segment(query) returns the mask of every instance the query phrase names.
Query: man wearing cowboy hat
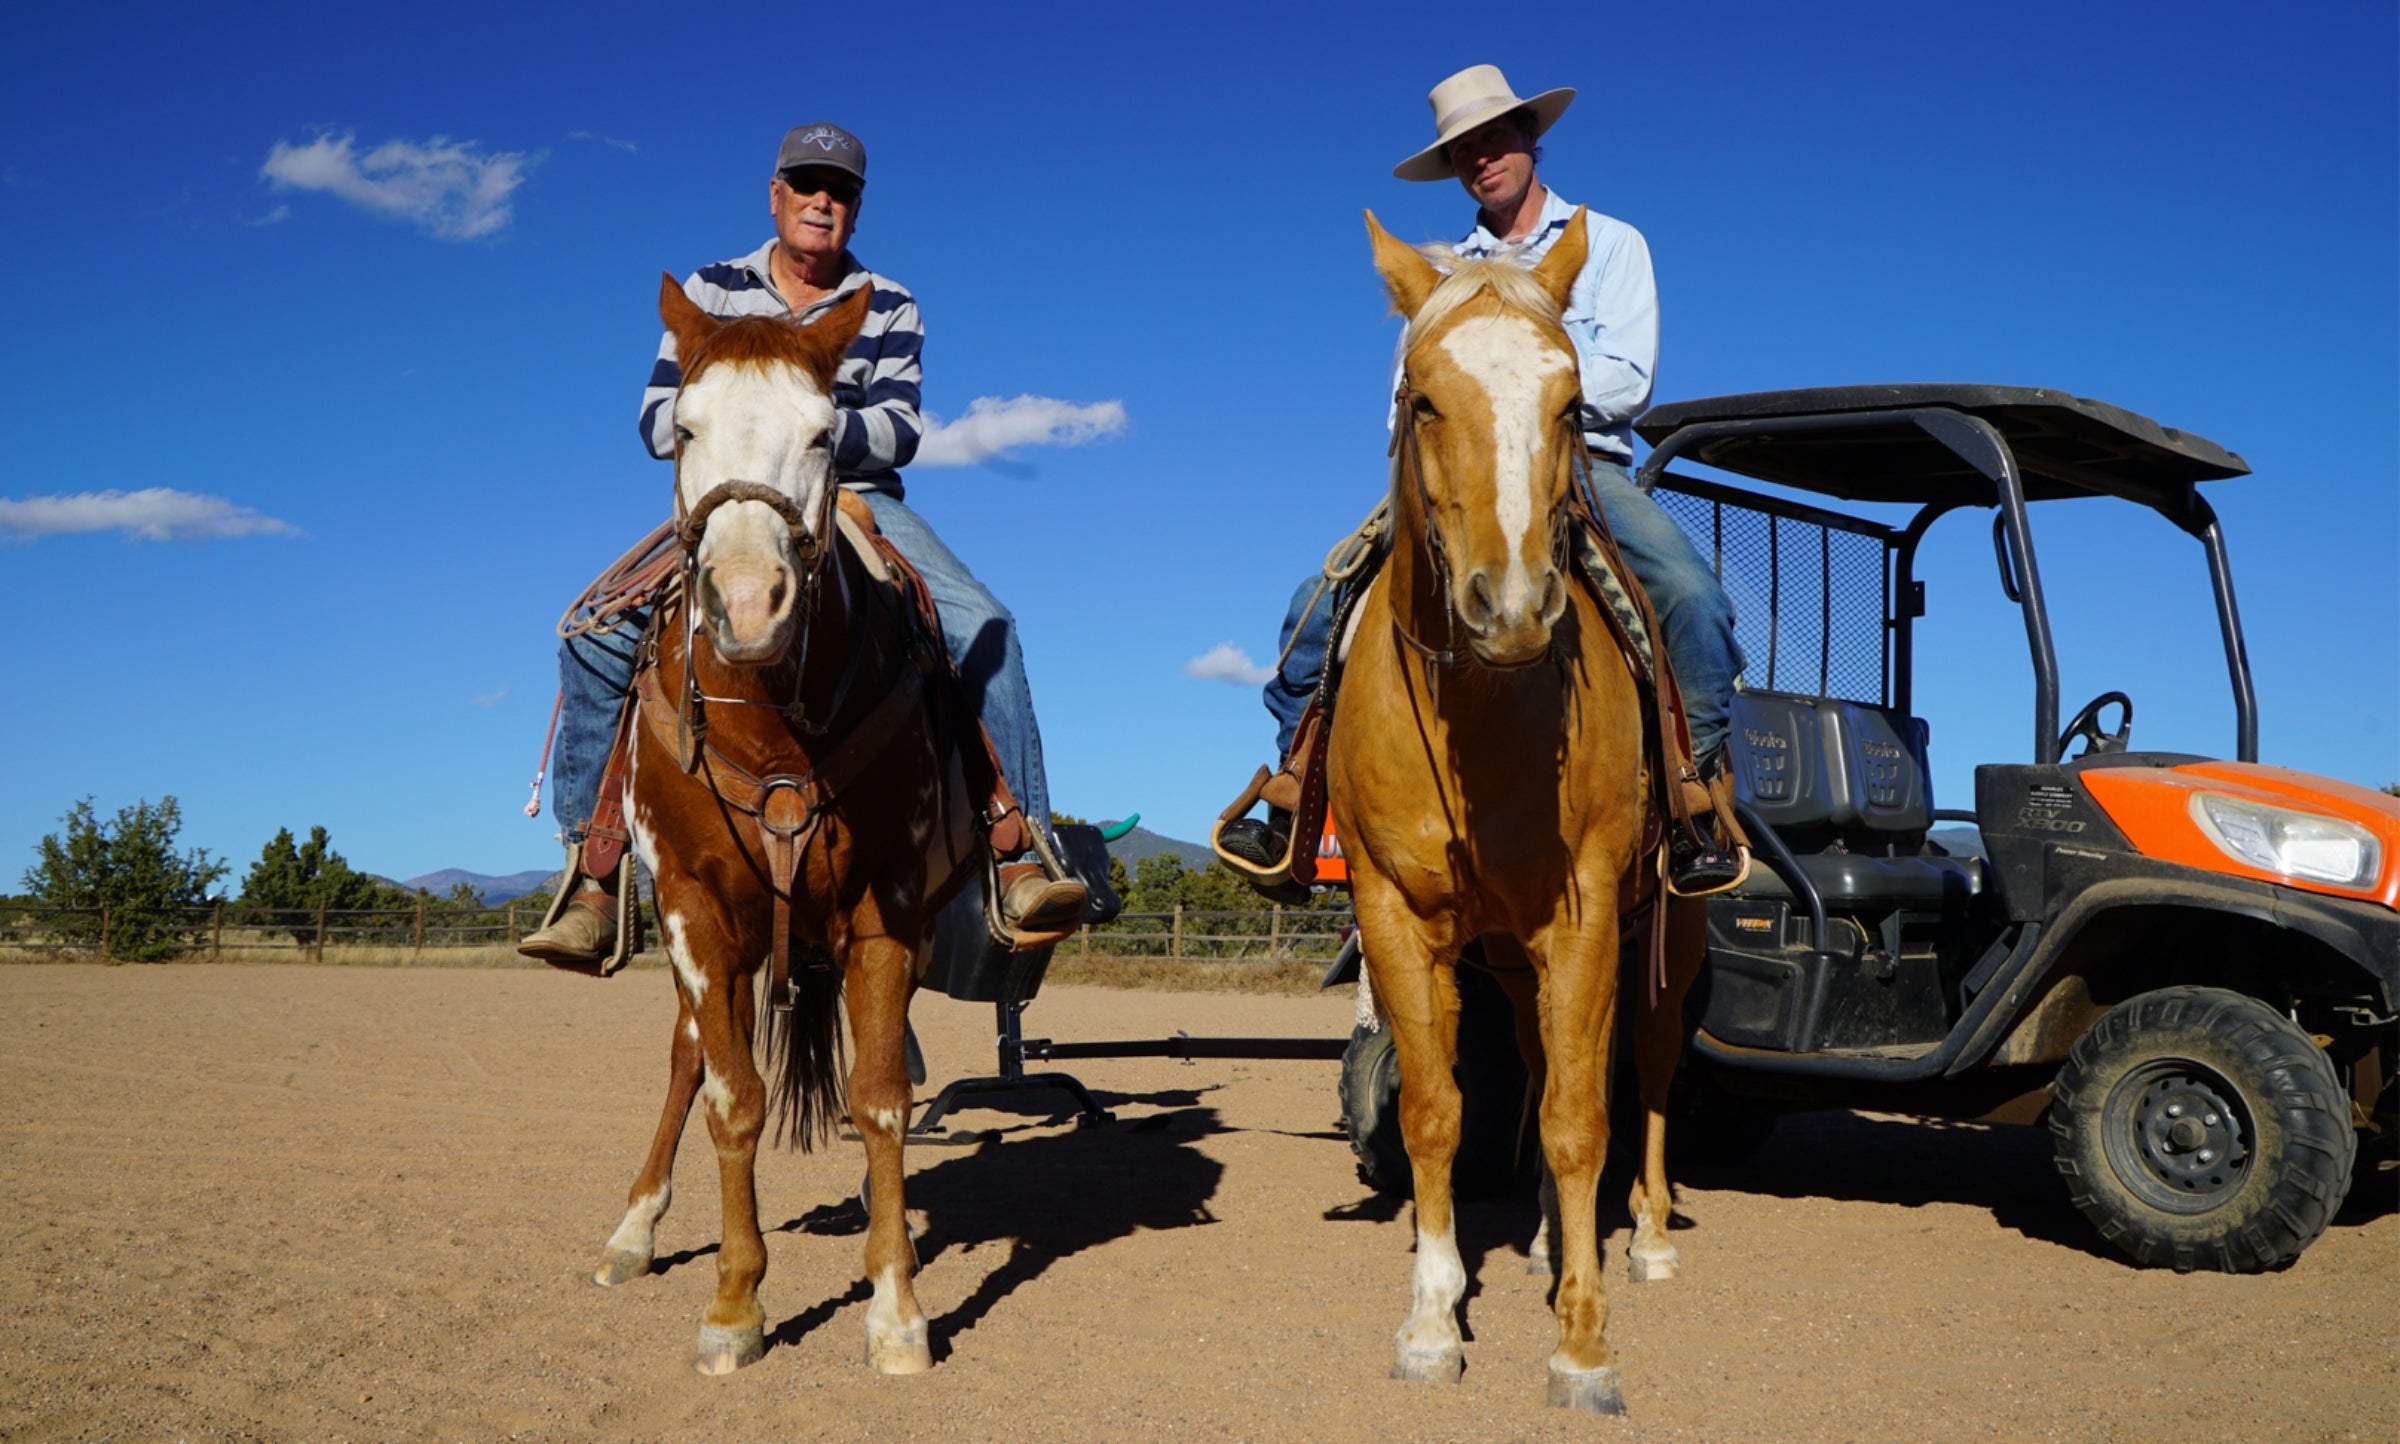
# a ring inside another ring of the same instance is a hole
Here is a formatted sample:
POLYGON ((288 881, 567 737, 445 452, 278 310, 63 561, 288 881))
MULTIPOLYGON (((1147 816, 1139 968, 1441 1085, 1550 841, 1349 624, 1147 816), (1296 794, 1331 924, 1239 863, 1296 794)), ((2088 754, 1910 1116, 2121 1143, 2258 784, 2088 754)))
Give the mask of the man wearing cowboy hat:
MULTIPOLYGON (((1695 757, 1706 775, 1721 767, 1733 682, 1742 665, 1731 605, 1711 569, 1664 510, 1630 481, 1632 421, 1649 403, 1655 370, 1659 316, 1648 245, 1632 225, 1589 210, 1585 222, 1589 257, 1574 284, 1562 318, 1579 358, 1585 435, 1595 491, 1620 550, 1659 613, 1669 659, 1684 699, 1695 757)), ((1395 178, 1425 183, 1454 178, 1478 204, 1475 228, 1452 248, 1461 257, 1480 258, 1507 250, 1532 263, 1547 253, 1578 210, 1538 179, 1539 140, 1566 111, 1576 92, 1568 87, 1519 98, 1498 67, 1476 64, 1445 79, 1429 93, 1437 139, 1393 168, 1395 178)), ((1305 760, 1289 757, 1297 725, 1322 675, 1335 596, 1313 572, 1295 592, 1283 629, 1284 655, 1263 696, 1279 725, 1278 748, 1288 774, 1300 775, 1305 760)), ((1288 875, 1289 816, 1270 787, 1270 816, 1224 824, 1217 843, 1262 892, 1289 900, 1298 894, 1288 875)), ((1686 846, 1672 858, 1677 890, 1703 893, 1738 881, 1743 863, 1730 852, 1686 846)))

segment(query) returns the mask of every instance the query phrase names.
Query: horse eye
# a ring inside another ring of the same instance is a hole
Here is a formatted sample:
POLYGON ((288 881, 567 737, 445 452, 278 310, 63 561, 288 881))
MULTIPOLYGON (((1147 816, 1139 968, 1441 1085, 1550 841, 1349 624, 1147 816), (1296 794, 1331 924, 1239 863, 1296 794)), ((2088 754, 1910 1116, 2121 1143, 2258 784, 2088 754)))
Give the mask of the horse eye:
POLYGON ((829 447, 833 444, 834 431, 833 426, 827 425, 816 437, 814 445, 821 448, 829 447))
POLYGON ((1421 393, 1417 393, 1412 400, 1412 408, 1419 417, 1439 419, 1440 414, 1428 398, 1421 393))
POLYGON ((694 439, 694 433, 687 427, 678 424, 674 429, 676 438, 679 442, 688 443, 694 439))

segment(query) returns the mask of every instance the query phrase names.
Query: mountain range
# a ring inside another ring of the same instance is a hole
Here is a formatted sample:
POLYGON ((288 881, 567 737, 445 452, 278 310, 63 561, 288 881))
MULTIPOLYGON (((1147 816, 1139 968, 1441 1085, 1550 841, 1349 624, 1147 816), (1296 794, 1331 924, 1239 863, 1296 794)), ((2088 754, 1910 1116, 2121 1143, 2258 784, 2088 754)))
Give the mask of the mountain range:
MULTIPOLYGON (((398 885, 409 890, 422 889, 438 898, 446 895, 460 883, 469 884, 486 904, 500 904, 532 893, 548 891, 556 876, 556 869, 531 870, 504 875, 488 875, 451 867, 403 881, 398 885)), ((1189 870, 1202 870, 1213 860, 1208 847, 1167 837, 1138 826, 1108 847, 1111 854, 1131 869, 1143 858, 1163 853, 1176 855, 1189 870)))

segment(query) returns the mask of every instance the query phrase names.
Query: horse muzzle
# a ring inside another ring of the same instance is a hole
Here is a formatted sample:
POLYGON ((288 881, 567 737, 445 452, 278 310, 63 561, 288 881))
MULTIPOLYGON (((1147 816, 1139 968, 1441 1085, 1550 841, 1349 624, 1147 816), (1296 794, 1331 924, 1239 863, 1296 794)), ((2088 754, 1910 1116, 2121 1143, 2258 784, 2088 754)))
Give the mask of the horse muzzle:
POLYGON ((800 587, 798 573, 785 562, 742 561, 701 566, 698 579, 699 601, 715 651, 725 661, 740 665, 760 665, 779 659, 790 645, 800 587))
POLYGON ((1479 568, 1469 571, 1456 588, 1455 602, 1470 651, 1483 666, 1502 671, 1527 666, 1543 659, 1549 652, 1553 630, 1567 606, 1565 578, 1555 565, 1546 565, 1530 572, 1513 565, 1505 569, 1479 568))

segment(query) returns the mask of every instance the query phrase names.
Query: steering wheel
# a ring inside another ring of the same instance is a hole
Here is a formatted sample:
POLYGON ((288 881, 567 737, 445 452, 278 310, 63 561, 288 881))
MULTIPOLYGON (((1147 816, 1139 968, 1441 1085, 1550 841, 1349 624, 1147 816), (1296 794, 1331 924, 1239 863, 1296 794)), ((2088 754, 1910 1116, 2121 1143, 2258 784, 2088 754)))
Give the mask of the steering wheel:
POLYGON ((2065 725, 2058 743, 2059 756, 2065 761, 2068 745, 2080 736, 2087 745, 2081 756, 2121 753, 2127 750, 2133 715, 2133 706, 2128 696, 2121 691, 2111 690, 2100 694, 2080 708, 2065 725), (2123 709, 2119 727, 2113 734, 2100 732, 2097 719, 2103 708, 2112 703, 2123 709))

